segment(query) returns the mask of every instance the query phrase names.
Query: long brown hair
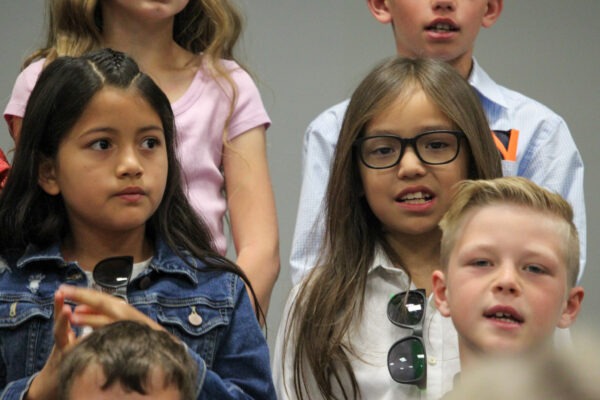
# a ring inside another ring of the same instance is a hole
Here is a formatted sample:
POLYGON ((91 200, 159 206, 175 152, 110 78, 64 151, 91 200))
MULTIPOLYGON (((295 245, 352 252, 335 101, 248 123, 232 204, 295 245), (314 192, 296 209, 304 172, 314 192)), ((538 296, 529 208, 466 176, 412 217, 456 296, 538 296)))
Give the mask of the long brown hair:
POLYGON ((284 344, 293 346, 294 391, 301 400, 308 391, 308 382, 311 375, 324 398, 335 398, 334 387, 341 389, 344 398, 358 398, 358 384, 350 363, 349 355, 357 355, 351 345, 344 340, 351 323, 362 316, 368 267, 373 263, 375 249, 378 244, 392 257, 393 252, 384 239, 380 224, 363 196, 357 156, 353 148, 354 141, 363 134, 368 123, 385 110, 400 96, 410 95, 415 87, 420 88, 465 135, 468 145, 463 148, 469 152, 469 179, 487 179, 501 176, 500 157, 491 137, 491 132, 478 97, 468 83, 449 65, 440 61, 394 58, 381 63, 363 80, 353 94, 346 112, 338 141, 326 195, 325 217, 326 227, 323 248, 318 263, 301 285, 286 325, 287 336, 294 341, 284 344), (344 377, 349 379, 352 388, 344 388, 344 377))

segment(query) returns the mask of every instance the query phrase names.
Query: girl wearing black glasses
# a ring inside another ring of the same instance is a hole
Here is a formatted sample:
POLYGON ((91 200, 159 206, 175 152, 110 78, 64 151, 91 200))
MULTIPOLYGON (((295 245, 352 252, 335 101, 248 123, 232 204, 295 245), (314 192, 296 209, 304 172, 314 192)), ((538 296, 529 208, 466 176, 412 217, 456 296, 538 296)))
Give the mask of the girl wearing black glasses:
POLYGON ((440 231, 437 225, 449 205, 454 184, 463 179, 486 179, 501 176, 501 163, 477 95, 466 81, 445 63, 428 60, 412 60, 397 58, 382 63, 367 76, 353 94, 346 113, 336 151, 326 196, 326 233, 317 268, 291 293, 277 340, 273 368, 279 398, 324 399, 370 398, 385 399, 419 398, 436 399, 452 388, 452 378, 460 368, 456 335, 450 320, 442 318, 429 300, 432 271, 439 268, 440 231))
MULTIPOLYGON (((106 49, 79 58, 59 57, 43 70, 27 104, 20 140, 7 183, 0 196, 0 378, 1 399, 56 399, 59 384, 58 373, 62 358, 79 341, 84 327, 96 328, 120 320, 134 320, 167 332, 185 344, 199 371, 194 390, 197 399, 275 399, 270 369, 268 348, 244 284, 252 288, 241 269, 216 253, 208 227, 196 216, 185 195, 174 147, 174 118, 167 96, 125 54, 106 49), (121 298, 91 288, 94 283, 119 291, 121 298)), ((135 391, 143 395, 144 388, 135 387, 135 391)))

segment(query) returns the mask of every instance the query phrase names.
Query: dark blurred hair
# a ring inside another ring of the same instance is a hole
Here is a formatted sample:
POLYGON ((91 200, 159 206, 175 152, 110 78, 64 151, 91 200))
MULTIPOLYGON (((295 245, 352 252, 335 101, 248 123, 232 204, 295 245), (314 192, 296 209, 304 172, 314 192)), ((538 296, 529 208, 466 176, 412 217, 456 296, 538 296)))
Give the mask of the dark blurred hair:
POLYGON ((87 336, 62 359, 59 371, 59 400, 68 400, 75 379, 83 374, 88 369, 97 366, 103 371, 105 381, 101 387, 103 391, 116 384, 121 385, 124 390, 146 395, 149 391, 151 379, 157 377, 152 373, 162 373, 162 381, 151 382, 156 386, 160 385, 164 388, 174 386, 180 391, 180 400, 188 400, 196 397, 195 388, 197 379, 198 367, 183 344, 177 342, 167 331, 157 331, 142 323, 126 320, 113 323, 96 330, 87 336))

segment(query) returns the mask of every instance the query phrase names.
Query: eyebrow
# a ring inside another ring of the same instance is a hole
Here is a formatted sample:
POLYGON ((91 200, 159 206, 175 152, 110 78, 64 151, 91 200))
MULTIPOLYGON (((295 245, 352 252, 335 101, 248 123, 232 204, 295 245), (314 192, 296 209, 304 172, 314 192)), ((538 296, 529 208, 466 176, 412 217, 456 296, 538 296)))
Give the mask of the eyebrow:
MULTIPOLYGON (((89 134, 98 133, 104 133, 102 132, 108 133, 115 134, 119 133, 119 130, 108 126, 98 126, 100 127, 95 127, 81 133, 81 137, 85 136, 89 134)), ((164 133, 164 129, 160 126, 154 125, 148 125, 140 128, 136 130, 136 134, 145 132, 149 131, 153 131, 157 130, 164 133)))
POLYGON ((160 131, 164 133, 164 131, 163 127, 154 125, 151 125, 143 127, 140 129, 138 129, 138 133, 143 132, 156 130, 160 131))
MULTIPOLYGON (((448 130, 457 130, 457 128, 452 125, 443 124, 445 125, 437 124, 439 125, 427 125, 419 127, 414 130, 413 136, 415 136, 429 131, 448 130)), ((370 136, 375 135, 399 135, 399 132, 397 130, 383 129, 377 129, 365 132, 370 136)), ((413 131, 409 132, 406 134, 412 133, 413 131)))

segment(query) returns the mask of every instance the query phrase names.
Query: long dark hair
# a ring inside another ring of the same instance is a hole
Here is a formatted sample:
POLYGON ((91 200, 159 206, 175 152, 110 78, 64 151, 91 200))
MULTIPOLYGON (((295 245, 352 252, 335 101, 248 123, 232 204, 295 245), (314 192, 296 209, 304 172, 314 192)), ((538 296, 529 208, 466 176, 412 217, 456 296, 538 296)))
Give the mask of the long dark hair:
MULTIPOLYGON (((181 182, 181 169, 175 151, 175 130, 174 117, 168 98, 149 77, 140 71, 136 63, 123 53, 103 48, 81 57, 59 57, 48 65, 42 72, 28 102, 23 122, 21 138, 13 159, 13 165, 5 187, 0 196, 0 255, 9 256, 20 255, 29 244, 44 248, 64 238, 69 233, 69 223, 61 194, 51 197, 38 186, 38 172, 43 159, 55 159, 62 139, 76 123, 95 94, 106 86, 128 89, 134 88, 141 97, 148 102, 161 119, 164 133, 169 167, 164 195, 156 211, 146 223, 146 234, 152 238, 160 237, 177 255, 186 260, 185 251, 204 261, 210 269, 223 269, 239 275, 251 289, 250 283, 239 267, 218 254, 214 247, 209 229, 193 210, 188 201, 181 182)), ((255 299, 256 310, 261 311, 255 299)))
POLYGON ((377 245, 381 246, 392 259, 395 254, 384 238, 380 223, 371 210, 364 196, 357 155, 353 147, 354 140, 363 135, 368 123, 387 109, 399 97, 412 95, 415 88, 422 89, 430 100, 464 133, 468 144, 463 150, 469 153, 468 177, 472 179, 487 179, 501 176, 501 160, 492 140, 491 132, 477 95, 467 82, 449 65, 440 61, 396 58, 385 61, 372 70, 353 93, 343 121, 326 194, 326 206, 324 246, 317 265, 301 285, 285 328, 293 340, 285 344, 293 347, 294 390, 299 398, 304 398, 308 391, 307 381, 313 378, 323 398, 335 398, 333 388, 341 388, 344 398, 356 398, 358 394, 358 383, 352 370, 348 355, 356 355, 350 344, 343 340, 352 322, 361 319, 368 269, 372 263, 377 245), (349 389, 344 386, 345 376, 351 385, 349 389))

